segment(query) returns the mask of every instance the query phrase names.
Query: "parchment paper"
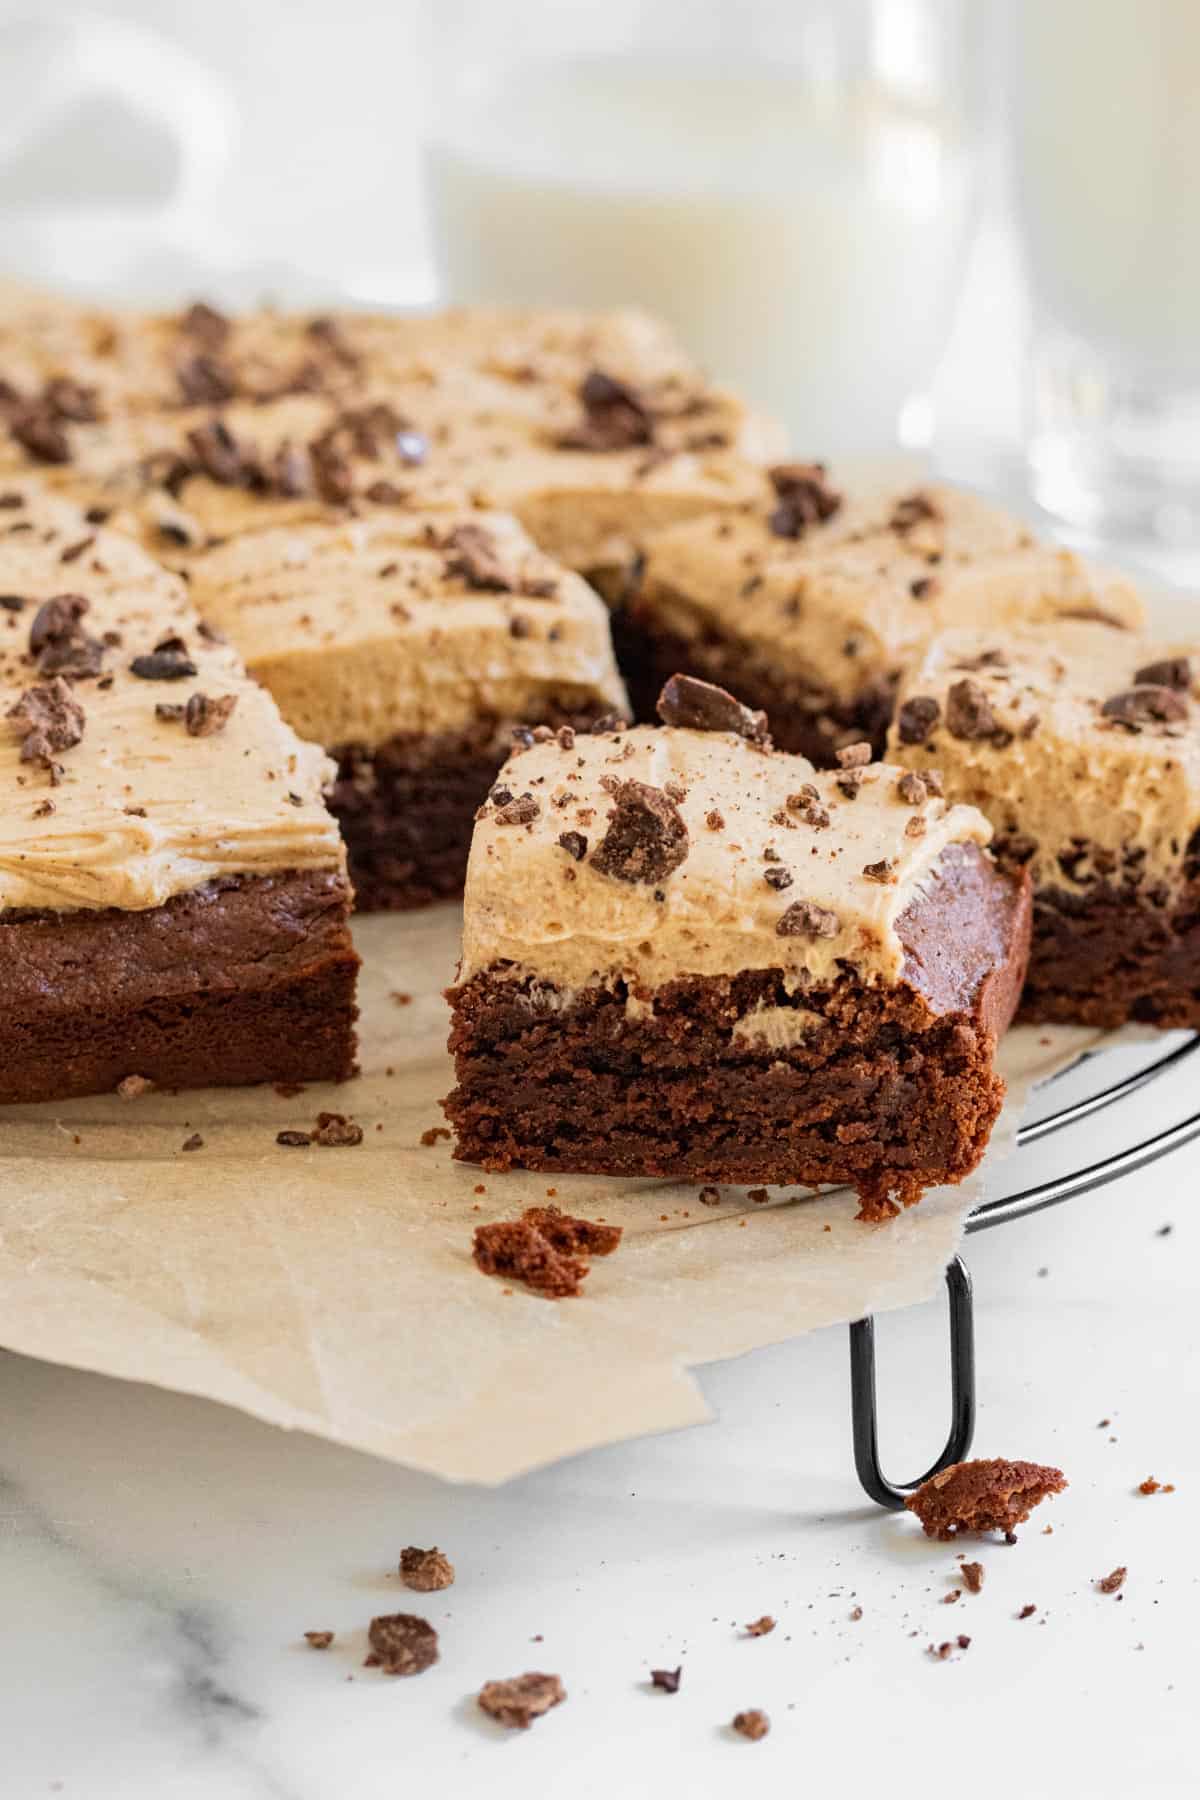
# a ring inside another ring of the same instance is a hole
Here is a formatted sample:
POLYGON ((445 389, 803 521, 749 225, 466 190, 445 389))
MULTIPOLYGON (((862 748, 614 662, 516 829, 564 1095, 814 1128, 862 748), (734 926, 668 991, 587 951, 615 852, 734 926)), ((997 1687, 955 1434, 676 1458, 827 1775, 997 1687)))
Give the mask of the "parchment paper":
POLYGON ((421 1132, 443 1122, 438 1101, 452 1086, 442 989, 453 975, 461 917, 457 906, 421 914, 359 920, 355 934, 363 955, 362 1079, 285 1098, 268 1088, 91 1100, 4 1110, 0 1120, 0 1343, 37 1357, 203 1395, 451 1479, 493 1483, 583 1448, 705 1419, 706 1407, 688 1367, 932 1295, 959 1240, 963 1220, 1001 1165, 1030 1085, 1101 1041, 1094 1031, 1030 1029, 1011 1034, 1003 1050, 1011 1096, 982 1171, 962 1188, 939 1190, 889 1226, 857 1225, 853 1196, 786 1197, 758 1207, 730 1187, 717 1210, 701 1207, 691 1186, 582 1177, 492 1176, 451 1160, 447 1140, 423 1147, 421 1132), (470 1257, 473 1226, 543 1201, 551 1185, 565 1209, 625 1226, 622 1248, 593 1267, 582 1298, 550 1302, 480 1275, 470 1257), (274 1144, 279 1129, 310 1127, 322 1108, 351 1114, 366 1130, 361 1147, 285 1149, 274 1144), (203 1149, 181 1150, 191 1132, 203 1135, 203 1149))

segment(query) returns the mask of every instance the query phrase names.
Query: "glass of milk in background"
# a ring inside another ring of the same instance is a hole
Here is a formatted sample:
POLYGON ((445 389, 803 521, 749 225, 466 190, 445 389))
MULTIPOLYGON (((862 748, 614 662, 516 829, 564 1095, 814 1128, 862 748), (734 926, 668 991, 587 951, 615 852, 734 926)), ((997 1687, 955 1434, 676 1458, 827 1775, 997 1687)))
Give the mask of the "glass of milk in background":
POLYGON ((920 404, 946 339, 963 269, 973 206, 977 6, 970 0, 474 0, 439 0, 435 119, 427 149, 433 243, 442 296, 451 301, 646 307, 666 317, 705 367, 788 424, 797 450, 816 455, 920 440, 928 409, 920 404))
POLYGON ((1019 0, 1015 20, 1011 114, 1017 215, 1033 309, 1027 449, 1035 493, 1043 505, 1061 518, 1103 535, 1153 540, 1191 552, 1200 551, 1200 0, 1019 0))

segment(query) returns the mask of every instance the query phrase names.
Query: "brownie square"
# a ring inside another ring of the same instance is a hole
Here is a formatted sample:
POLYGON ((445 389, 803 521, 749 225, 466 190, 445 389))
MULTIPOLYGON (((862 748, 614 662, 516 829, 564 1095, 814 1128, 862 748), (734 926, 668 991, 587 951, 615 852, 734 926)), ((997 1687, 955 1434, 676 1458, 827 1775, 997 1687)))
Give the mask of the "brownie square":
POLYGON ((918 771, 939 768, 949 798, 977 805, 994 825, 997 858, 1030 871, 1034 890, 1033 946, 1022 1016, 1112 1028, 1130 1020, 1165 1027, 1200 1027, 1200 665, 1195 646, 1157 643, 1091 622, 1006 633, 985 630, 948 633, 936 640, 903 685, 888 755, 918 771))
POLYGON ((663 696, 671 727, 638 727, 534 745, 512 756, 476 826, 467 878, 462 969, 450 994, 457 1086, 446 1102, 460 1159, 488 1167, 771 1184, 848 1183, 859 1191, 863 1218, 886 1218, 932 1185, 960 1181, 980 1160, 1004 1093, 993 1059, 1024 977, 1029 931, 1028 877, 1000 870, 986 849, 990 828, 974 808, 950 806, 919 778, 852 750, 837 773, 819 773, 805 759, 769 749, 763 719, 710 687, 684 680, 663 696))

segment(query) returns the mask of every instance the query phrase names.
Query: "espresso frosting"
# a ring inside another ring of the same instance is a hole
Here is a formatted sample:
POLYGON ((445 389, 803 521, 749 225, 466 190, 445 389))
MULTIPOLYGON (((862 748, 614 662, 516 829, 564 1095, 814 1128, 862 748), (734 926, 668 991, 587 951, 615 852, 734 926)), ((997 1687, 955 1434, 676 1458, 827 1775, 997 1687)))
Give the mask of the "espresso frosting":
POLYGON ((0 500, 0 777, 5 796, 0 834, 0 909, 150 908, 219 876, 302 870, 342 870, 345 852, 320 796, 333 768, 318 748, 301 742, 282 720, 270 696, 247 676, 236 651, 203 635, 184 582, 157 566, 127 537, 88 525, 76 509, 29 486, 8 486, 0 500), (54 677, 36 667, 30 647, 31 627, 42 603, 63 594, 88 601, 78 626, 101 650, 98 674, 67 678, 68 704, 83 709, 82 737, 53 754, 54 771, 39 759, 22 760, 21 720, 8 716, 23 694, 50 686, 54 677), (182 719, 156 716, 159 703, 182 709, 196 693, 213 702, 236 701, 222 728, 192 736, 182 719), (186 658, 196 673, 179 679, 141 679, 130 665, 173 638, 183 645, 166 653, 168 665, 186 658))
POLYGON ((1200 825, 1200 645, 1164 645, 1089 622, 1064 622, 1052 629, 953 631, 935 640, 902 685, 888 756, 919 770, 931 765, 941 769, 948 797, 981 807, 995 827, 997 848, 1029 863, 1035 885, 1083 893, 1099 880, 1142 891, 1181 885, 1189 846, 1200 825), (1178 686, 1149 700, 1149 710, 1173 715, 1156 720, 1141 701, 1124 702, 1139 676, 1168 675, 1178 686), (930 701, 936 702, 937 716, 921 742, 904 741, 923 731, 930 701))
POLYGON ((336 523, 307 523, 235 537, 194 562, 191 590, 196 607, 234 641, 250 672, 269 689, 289 723, 302 735, 332 748, 353 743, 373 748, 399 734, 435 734, 490 718, 501 723, 543 718, 551 711, 626 714, 627 698, 613 659, 606 608, 584 581, 541 554, 514 520, 501 514, 380 514, 336 523))
POLYGON ((645 609, 657 626, 688 639, 714 629, 762 657, 777 681, 791 676, 838 700, 850 701, 871 684, 892 679, 932 635, 954 626, 991 625, 999 629, 1097 609, 1126 627, 1141 624, 1142 606, 1132 585, 1092 569, 1073 552, 1038 543, 1023 522, 964 490, 928 484, 845 494, 833 515, 794 537, 780 536, 770 523, 779 502, 771 500, 730 517, 711 517, 669 528, 647 545, 642 590, 645 609))
POLYGON ((461 982, 494 967, 563 992, 623 979, 642 993, 684 975, 731 975, 749 969, 781 968, 798 989, 850 965, 866 979, 892 983, 901 977, 905 956, 896 921, 928 880, 948 844, 987 844, 991 830, 980 812, 930 797, 908 805, 897 790, 903 771, 878 763, 851 775, 815 771, 803 757, 762 750, 728 732, 640 727, 537 744, 511 757, 477 821, 467 873, 461 982), (633 881, 615 878, 598 848, 610 827, 615 802, 603 779, 649 784, 676 805, 687 831, 686 855, 664 877, 633 881), (780 934, 781 919, 800 902, 834 915, 826 935, 780 934))

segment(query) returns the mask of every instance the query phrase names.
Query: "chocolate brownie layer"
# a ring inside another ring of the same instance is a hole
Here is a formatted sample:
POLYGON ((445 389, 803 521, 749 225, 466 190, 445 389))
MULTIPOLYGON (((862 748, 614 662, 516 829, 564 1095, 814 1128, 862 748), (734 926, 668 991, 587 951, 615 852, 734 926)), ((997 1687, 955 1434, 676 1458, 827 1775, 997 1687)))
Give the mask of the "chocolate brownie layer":
POLYGON ((8 910, 0 916, 0 1102, 40 1101, 111 1091, 125 1076, 138 1075, 168 1087, 347 1078, 354 1068, 354 985, 358 962, 347 927, 351 890, 336 871, 221 878, 144 910, 8 910))
POLYGON ((1035 897, 1033 944, 1021 1015, 1024 1021, 1078 1023, 1112 1029, 1130 1020, 1169 1029, 1200 1029, 1200 880, 1194 880, 1179 904, 1157 906, 1145 897, 1133 898, 1106 883, 1081 894, 1053 888, 1040 889, 1035 897))
POLYGON ((951 844, 896 924, 906 955, 902 980, 893 985, 865 982, 850 972, 799 990, 781 968, 669 981, 645 997, 619 981, 570 995, 531 979, 514 981, 501 966, 485 970, 454 992, 451 1041, 460 1082, 445 1108, 458 1134, 457 1157, 489 1167, 782 1184, 849 1183, 860 1192, 863 1218, 884 1218, 931 1186, 958 1182, 978 1164, 1001 1103, 1004 1085, 992 1068, 996 1040, 1013 1015, 1028 956, 1030 902, 1027 880, 1008 877, 975 844, 951 844))

